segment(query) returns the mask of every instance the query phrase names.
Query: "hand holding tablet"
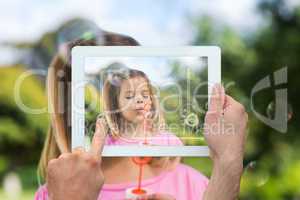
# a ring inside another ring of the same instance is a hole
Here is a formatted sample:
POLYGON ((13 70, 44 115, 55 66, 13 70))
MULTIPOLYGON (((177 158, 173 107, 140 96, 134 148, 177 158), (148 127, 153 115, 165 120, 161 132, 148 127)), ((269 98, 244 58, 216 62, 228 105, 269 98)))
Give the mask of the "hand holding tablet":
POLYGON ((85 199, 92 200, 97 199, 102 186, 104 182, 104 178, 103 174, 101 170, 101 155, 104 143, 103 137, 103 133, 104 129, 101 125, 101 122, 98 122, 96 130, 93 138, 92 143, 91 149, 87 152, 82 148, 77 148, 72 151, 74 152, 65 153, 61 154, 58 159, 53 159, 49 162, 47 172, 47 184, 48 192, 50 199, 61 200, 69 199, 76 200, 81 200, 85 199))
POLYGON ((224 88, 220 85, 216 85, 213 90, 210 103, 210 107, 206 115, 205 120, 206 127, 204 131, 205 138, 208 144, 211 154, 212 160, 217 161, 230 161, 235 160, 238 165, 242 163, 237 161, 242 161, 244 152, 244 146, 246 138, 246 127, 248 119, 248 116, 244 109, 243 105, 236 101, 231 97, 225 94, 224 88))

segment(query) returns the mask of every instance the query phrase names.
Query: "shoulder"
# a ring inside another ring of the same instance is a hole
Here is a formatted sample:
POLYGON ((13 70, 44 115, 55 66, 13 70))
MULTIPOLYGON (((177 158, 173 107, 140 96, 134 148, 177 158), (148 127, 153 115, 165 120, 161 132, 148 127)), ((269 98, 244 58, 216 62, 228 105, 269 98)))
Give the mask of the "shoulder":
POLYGON ((202 173, 191 167, 181 163, 179 164, 178 164, 174 172, 175 172, 176 175, 174 175, 179 183, 180 180, 182 186, 183 184, 187 187, 186 190, 187 190, 189 194, 193 194, 191 198, 190 196, 190 199, 202 199, 202 198, 207 187, 209 182, 209 179, 204 175, 202 173))
POLYGON ((175 169, 177 175, 178 174, 187 177, 193 181, 197 182, 198 183, 208 184, 208 178, 200 172, 193 168, 185 164, 180 163, 180 164, 177 165, 175 169))
POLYGON ((43 185, 39 187, 35 194, 34 200, 48 200, 48 191, 46 185, 43 185))

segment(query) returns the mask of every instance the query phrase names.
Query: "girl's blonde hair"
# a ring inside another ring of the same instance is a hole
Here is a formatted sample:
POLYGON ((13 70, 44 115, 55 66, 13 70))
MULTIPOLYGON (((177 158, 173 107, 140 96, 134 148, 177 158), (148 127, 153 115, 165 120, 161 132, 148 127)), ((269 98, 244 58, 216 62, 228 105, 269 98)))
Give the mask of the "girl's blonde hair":
MULTIPOLYGON (((70 86, 71 80, 71 58, 70 53, 72 48, 76 46, 93 46, 97 45, 112 46, 135 46, 139 45, 137 41, 130 37, 118 34, 103 31, 101 40, 98 38, 86 39, 82 39, 72 42, 67 45, 67 51, 65 56, 59 53, 55 55, 49 67, 47 81, 48 105, 49 104, 51 124, 49 128, 39 162, 38 173, 41 178, 46 181, 46 171, 48 163, 51 159, 57 158, 62 153, 71 152, 71 90, 70 86), (97 44, 97 41, 103 41, 103 44, 97 44)), ((171 158, 158 158, 152 163, 155 165, 167 162, 171 158)))

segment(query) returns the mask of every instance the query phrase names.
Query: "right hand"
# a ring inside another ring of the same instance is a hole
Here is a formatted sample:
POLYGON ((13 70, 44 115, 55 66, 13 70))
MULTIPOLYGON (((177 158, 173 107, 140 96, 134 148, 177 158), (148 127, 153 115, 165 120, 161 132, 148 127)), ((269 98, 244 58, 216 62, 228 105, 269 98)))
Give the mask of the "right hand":
POLYGON ((101 169, 101 154, 103 149, 104 143, 104 128, 102 120, 98 120, 96 124, 96 130, 94 134, 90 151, 86 151, 82 148, 78 148, 74 149, 72 153, 71 152, 62 154, 56 159, 51 160, 48 165, 47 172, 47 187, 50 200, 64 200, 68 199, 77 200, 96 200, 104 182, 104 177, 103 173, 101 169))
POLYGON ((205 118, 205 124, 204 135, 210 150, 210 154, 213 161, 213 169, 208 186, 207 187, 203 199, 208 200, 220 200, 218 199, 227 200, 238 199, 240 184, 240 180, 243 170, 243 160, 246 138, 246 131, 248 116, 243 106, 231 97, 225 94, 224 88, 220 85, 216 85, 213 90, 208 111, 205 118))
POLYGON ((216 163, 221 163, 232 164, 236 163, 240 164, 242 163, 246 139, 246 131, 248 116, 243 105, 238 102, 231 97, 225 94, 224 88, 220 85, 216 85, 213 89, 209 109, 206 115, 205 119, 205 123, 204 136, 207 142, 209 147, 212 160, 216 163))

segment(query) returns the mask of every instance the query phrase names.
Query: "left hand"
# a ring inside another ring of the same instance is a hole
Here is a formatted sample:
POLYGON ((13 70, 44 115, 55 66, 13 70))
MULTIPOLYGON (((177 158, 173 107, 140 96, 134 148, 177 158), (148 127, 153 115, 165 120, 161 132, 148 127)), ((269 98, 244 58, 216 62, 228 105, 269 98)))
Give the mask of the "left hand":
POLYGON ((49 199, 54 200, 63 200, 67 199, 78 200, 96 200, 104 182, 104 177, 103 173, 101 169, 101 157, 102 151, 104 144, 104 136, 103 138, 104 128, 103 124, 100 120, 96 125, 96 130, 93 139, 92 143, 91 150, 87 152, 82 148, 77 148, 72 152, 60 154, 59 158, 53 159, 49 162, 47 170, 47 186, 49 195, 49 199))

